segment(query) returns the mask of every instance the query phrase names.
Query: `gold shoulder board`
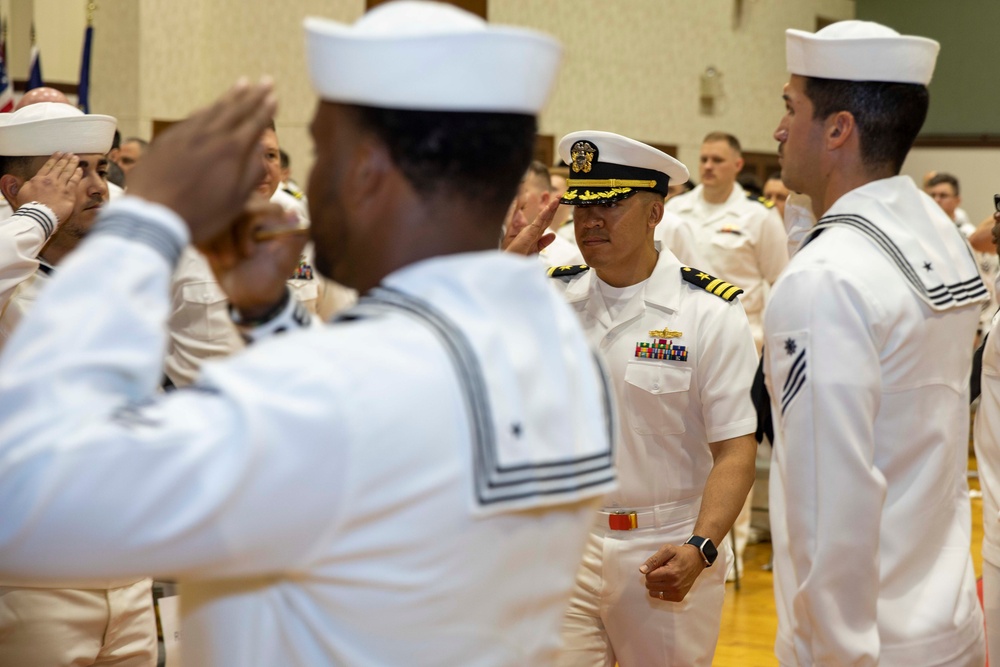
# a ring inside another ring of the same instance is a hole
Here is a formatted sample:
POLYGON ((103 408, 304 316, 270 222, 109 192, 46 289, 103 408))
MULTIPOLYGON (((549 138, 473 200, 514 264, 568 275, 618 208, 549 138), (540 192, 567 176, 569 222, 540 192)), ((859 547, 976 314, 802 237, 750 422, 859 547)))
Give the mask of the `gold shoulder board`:
POLYGON ((584 272, 588 270, 590 266, 584 265, 573 265, 567 266, 552 267, 547 270, 547 275, 551 277, 558 277, 573 276, 584 272))
POLYGON ((739 294, 743 293, 742 289, 730 283, 699 270, 689 267, 682 267, 681 274, 684 281, 701 288, 729 302, 733 301, 739 294))

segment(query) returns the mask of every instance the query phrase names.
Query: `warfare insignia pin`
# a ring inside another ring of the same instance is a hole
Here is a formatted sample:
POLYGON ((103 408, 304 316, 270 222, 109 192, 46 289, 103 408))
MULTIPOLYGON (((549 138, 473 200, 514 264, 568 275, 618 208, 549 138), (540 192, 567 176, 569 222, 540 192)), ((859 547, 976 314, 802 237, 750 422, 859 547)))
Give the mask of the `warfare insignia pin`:
POLYGON ((581 140, 573 144, 570 155, 571 159, 571 168, 574 173, 589 173, 592 168, 592 162, 597 159, 598 152, 597 148, 590 142, 581 140))
POLYGON ((665 328, 661 330, 653 330, 649 331, 649 336, 655 338, 678 338, 682 336, 682 332, 670 330, 669 328, 665 328))

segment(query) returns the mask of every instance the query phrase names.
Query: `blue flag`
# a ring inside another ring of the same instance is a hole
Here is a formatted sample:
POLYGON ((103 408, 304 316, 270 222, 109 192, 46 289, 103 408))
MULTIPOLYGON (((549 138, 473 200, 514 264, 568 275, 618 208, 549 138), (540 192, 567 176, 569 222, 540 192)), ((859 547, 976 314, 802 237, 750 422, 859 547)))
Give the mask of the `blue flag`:
POLYGON ((78 88, 78 107, 86 114, 90 114, 89 97, 89 85, 90 71, 91 49, 93 34, 93 29, 92 25, 86 26, 78 88))
POLYGON ((40 56, 39 51, 37 46, 33 45, 31 49, 30 74, 25 91, 44 86, 41 69, 40 56))
POLYGON ((13 88, 8 76, 6 64, 6 27, 1 17, 0 19, 0 113, 10 112, 13 111, 14 103, 13 88))

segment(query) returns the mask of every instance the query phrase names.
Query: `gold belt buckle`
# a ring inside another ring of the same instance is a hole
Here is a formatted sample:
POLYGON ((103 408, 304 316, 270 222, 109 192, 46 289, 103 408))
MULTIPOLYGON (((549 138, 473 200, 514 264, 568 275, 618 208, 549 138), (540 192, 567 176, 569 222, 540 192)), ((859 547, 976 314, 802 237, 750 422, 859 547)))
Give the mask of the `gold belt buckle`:
POLYGON ((625 531, 632 530, 637 528, 637 516, 636 512, 617 511, 608 516, 608 525, 611 530, 621 530, 625 531))

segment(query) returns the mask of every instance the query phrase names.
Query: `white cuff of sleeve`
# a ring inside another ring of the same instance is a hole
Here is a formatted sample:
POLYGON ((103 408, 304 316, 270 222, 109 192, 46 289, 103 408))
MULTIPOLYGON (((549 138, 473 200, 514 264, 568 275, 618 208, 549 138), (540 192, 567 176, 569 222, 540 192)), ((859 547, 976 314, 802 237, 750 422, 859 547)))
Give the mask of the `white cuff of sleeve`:
POLYGON ((260 320, 251 322, 244 321, 238 310, 231 305, 229 309, 231 318, 246 343, 251 344, 271 336, 293 330, 309 328, 311 321, 311 314, 292 294, 286 287, 286 295, 280 306, 260 320))
POLYGON ((161 254, 171 266, 175 266, 182 251, 189 244, 190 236, 186 223, 180 216, 168 207, 133 196, 125 196, 104 207, 91 233, 96 234, 110 234, 146 244, 161 254))
POLYGON ((26 217, 31 219, 39 225, 47 239, 52 236, 59 223, 58 219, 52 210, 46 205, 36 201, 32 201, 23 205, 14 212, 14 216, 26 217))

